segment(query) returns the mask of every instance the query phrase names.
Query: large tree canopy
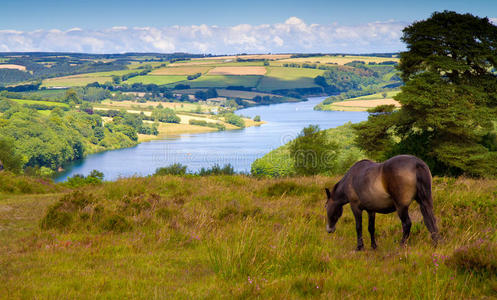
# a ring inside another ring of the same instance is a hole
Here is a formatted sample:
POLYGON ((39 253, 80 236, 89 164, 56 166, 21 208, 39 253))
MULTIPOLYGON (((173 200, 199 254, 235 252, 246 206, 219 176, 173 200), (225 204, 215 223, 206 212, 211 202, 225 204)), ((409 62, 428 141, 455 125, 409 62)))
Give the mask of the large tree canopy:
POLYGON ((446 11, 434 13, 429 19, 417 22, 405 28, 402 39, 407 45, 407 51, 401 53, 399 66, 405 85, 396 98, 402 105, 401 110, 378 109, 371 114, 367 122, 356 126, 358 133, 357 143, 376 159, 384 159, 394 154, 407 153, 416 155, 426 160, 435 174, 490 176, 497 176, 497 143, 495 126, 497 119, 497 27, 491 24, 487 18, 480 18, 472 15, 446 11))

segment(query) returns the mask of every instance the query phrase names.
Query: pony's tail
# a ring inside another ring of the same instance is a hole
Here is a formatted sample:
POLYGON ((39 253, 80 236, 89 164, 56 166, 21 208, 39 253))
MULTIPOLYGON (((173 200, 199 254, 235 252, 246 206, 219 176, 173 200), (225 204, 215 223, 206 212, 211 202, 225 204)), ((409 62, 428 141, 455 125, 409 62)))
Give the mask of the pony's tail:
POLYGON ((417 195, 416 199, 419 204, 423 203, 427 201, 432 203, 432 178, 431 173, 428 167, 425 163, 419 162, 416 165, 416 185, 417 195))
POLYGON ((438 229, 436 224, 436 220, 433 211, 432 186, 432 178, 431 173, 427 165, 421 161, 416 164, 416 180, 417 178, 416 187, 417 191, 416 200, 419 203, 421 212, 423 216, 424 222, 427 228, 430 232, 435 245, 439 239, 438 229))

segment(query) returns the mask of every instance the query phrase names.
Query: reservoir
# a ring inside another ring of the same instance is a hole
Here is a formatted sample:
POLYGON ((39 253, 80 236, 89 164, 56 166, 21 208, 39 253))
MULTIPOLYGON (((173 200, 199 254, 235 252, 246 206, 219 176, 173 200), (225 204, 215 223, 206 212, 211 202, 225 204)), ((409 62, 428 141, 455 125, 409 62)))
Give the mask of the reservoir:
POLYGON ((65 166, 65 171, 59 174, 55 181, 60 182, 76 174, 88 175, 94 169, 104 172, 105 180, 114 180, 120 177, 143 176, 153 174, 157 168, 167 166, 174 163, 179 163, 188 166, 188 171, 194 172, 203 167, 208 168, 215 164, 223 165, 230 163, 237 172, 249 172, 252 162, 263 155, 295 138, 303 128, 309 125, 319 125, 321 129, 333 128, 349 122, 356 123, 367 119, 368 112, 316 111, 312 108, 327 97, 311 97, 308 101, 293 103, 286 103, 253 107, 237 110, 236 114, 253 118, 258 115, 267 123, 257 127, 250 127, 238 130, 231 130, 206 133, 186 134, 148 142, 144 142, 134 147, 108 151, 93 154, 65 166))

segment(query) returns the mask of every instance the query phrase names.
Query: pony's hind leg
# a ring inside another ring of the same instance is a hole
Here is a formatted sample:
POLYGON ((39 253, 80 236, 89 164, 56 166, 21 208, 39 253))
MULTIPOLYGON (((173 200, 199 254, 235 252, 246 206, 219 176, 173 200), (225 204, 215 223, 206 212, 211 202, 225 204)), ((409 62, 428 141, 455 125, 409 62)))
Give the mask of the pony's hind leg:
POLYGON ((409 215, 408 210, 408 206, 403 206, 398 208, 397 207, 397 212, 402 223, 403 232, 403 236, 401 242, 402 245, 405 245, 410 234, 411 224, 412 224, 409 215))
POLYGON ((368 212, 368 230, 370 235, 371 241, 371 245, 372 249, 376 249, 377 247, 375 240, 375 212, 368 212))

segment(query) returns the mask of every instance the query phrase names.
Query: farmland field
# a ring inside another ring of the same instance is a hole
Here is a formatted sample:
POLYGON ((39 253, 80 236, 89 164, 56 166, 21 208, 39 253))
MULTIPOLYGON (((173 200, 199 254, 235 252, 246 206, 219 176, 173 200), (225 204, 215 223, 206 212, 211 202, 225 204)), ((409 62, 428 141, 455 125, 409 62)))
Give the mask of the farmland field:
POLYGON ((206 72, 211 68, 209 67, 205 67, 186 66, 182 67, 165 67, 153 70, 153 71, 148 74, 151 75, 192 75, 198 73, 202 73, 202 74, 206 72))
POLYGON ((41 87, 64 87, 85 86, 88 84, 95 82, 102 84, 106 82, 111 82, 112 80, 111 76, 89 77, 85 77, 79 75, 75 76, 70 76, 51 78, 43 80, 41 87))
POLYGON ((343 65, 350 62, 355 61, 364 61, 367 65, 367 63, 372 62, 378 63, 388 61, 394 61, 398 62, 400 60, 395 57, 386 57, 360 56, 338 55, 336 56, 322 56, 299 58, 292 58, 279 60, 275 62, 271 62, 272 65, 280 65, 286 63, 308 63, 333 64, 343 65))
POLYGON ((250 66, 237 67, 233 66, 234 67, 216 67, 210 70, 207 74, 210 75, 262 75, 266 74, 266 67, 250 66))
POLYGON ((401 107, 400 103, 393 99, 373 99, 371 100, 349 100, 337 102, 327 105, 323 106, 322 110, 345 111, 365 111, 371 108, 381 105, 394 105, 397 107, 401 107))
POLYGON ((262 91, 267 91, 281 89, 290 89, 298 87, 300 88, 315 87, 320 87, 314 83, 314 78, 319 75, 321 75, 326 71, 317 69, 295 68, 270 67, 267 74, 263 78, 257 88, 262 91))
MULTIPOLYGON (((289 58, 292 56, 289 54, 254 54, 252 55, 248 54, 250 55, 245 55, 233 56, 235 55, 228 56, 208 57, 197 59, 200 60, 234 60, 238 58, 245 59, 284 59, 289 58)), ((197 60, 195 58, 191 60, 197 60)))
POLYGON ((26 71, 26 67, 24 66, 12 64, 0 64, 0 69, 14 69, 24 71, 26 71))
POLYGON ((246 75, 248 76, 223 75, 209 75, 207 76, 202 76, 194 80, 189 81, 184 83, 189 85, 193 88, 200 87, 221 87, 236 86, 255 87, 262 76, 246 75))
POLYGON ((65 103, 50 101, 36 100, 18 99, 7 99, 9 100, 20 103, 21 104, 29 104, 29 105, 33 104, 50 106, 69 107, 69 105, 65 103))
POLYGON ((123 83, 130 84, 136 83, 151 84, 163 85, 167 84, 174 83, 185 80, 188 78, 186 76, 178 75, 145 75, 143 76, 139 76, 133 77, 123 82, 123 83))

